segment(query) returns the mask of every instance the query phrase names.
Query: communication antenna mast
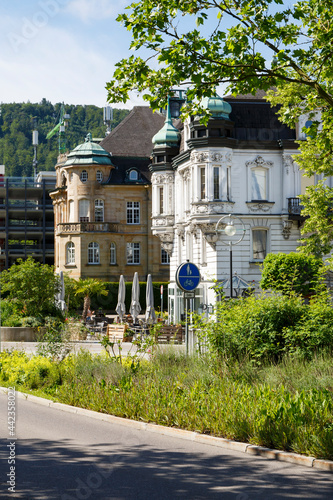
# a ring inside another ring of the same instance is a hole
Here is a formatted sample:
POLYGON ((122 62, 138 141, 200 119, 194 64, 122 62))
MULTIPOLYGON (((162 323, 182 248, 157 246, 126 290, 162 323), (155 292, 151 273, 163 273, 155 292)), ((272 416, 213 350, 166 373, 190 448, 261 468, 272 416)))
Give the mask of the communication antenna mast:
POLYGON ((53 136, 58 132, 59 150, 59 154, 67 152, 66 151, 65 127, 68 126, 68 120, 70 119, 70 115, 65 113, 65 109, 64 104, 63 102, 61 105, 59 123, 47 134, 46 139, 49 139, 53 136))
POLYGON ((111 123, 113 120, 113 109, 109 106, 107 106, 103 108, 103 121, 106 126, 107 126, 106 135, 105 133, 106 137, 111 131, 111 123))
POLYGON ((38 165, 37 156, 38 137, 38 131, 36 130, 35 129, 32 133, 32 142, 34 149, 33 169, 34 182, 37 178, 37 163, 38 165))

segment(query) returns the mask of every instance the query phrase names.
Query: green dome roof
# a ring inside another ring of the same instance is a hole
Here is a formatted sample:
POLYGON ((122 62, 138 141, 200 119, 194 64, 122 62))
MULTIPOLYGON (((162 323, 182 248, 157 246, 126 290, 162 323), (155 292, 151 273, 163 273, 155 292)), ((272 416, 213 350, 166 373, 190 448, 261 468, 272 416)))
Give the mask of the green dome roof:
POLYGON ((217 95, 214 97, 207 97, 203 98, 202 103, 203 107, 210 110, 211 114, 213 118, 223 118, 229 120, 229 116, 232 110, 232 106, 217 95))
POLYGON ((86 137, 85 142, 79 145, 72 151, 68 154, 67 159, 64 166, 75 165, 112 165, 111 154, 95 142, 92 142, 92 136, 89 132, 86 137))
POLYGON ((163 146, 177 146, 179 142, 180 138, 180 134, 178 130, 173 126, 171 117, 169 109, 169 105, 168 104, 166 119, 164 125, 160 131, 153 136, 152 140, 154 147, 163 146))

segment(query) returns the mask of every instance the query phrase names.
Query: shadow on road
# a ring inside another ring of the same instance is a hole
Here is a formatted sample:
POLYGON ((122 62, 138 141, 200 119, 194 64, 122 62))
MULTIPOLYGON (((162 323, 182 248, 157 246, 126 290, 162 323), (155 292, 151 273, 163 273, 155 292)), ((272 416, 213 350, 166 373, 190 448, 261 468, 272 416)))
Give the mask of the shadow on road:
MULTIPOLYGON (((185 452, 181 449, 170 452, 163 452, 155 447, 138 443, 134 446, 127 446, 120 442, 96 443, 90 446, 89 455, 74 445, 71 440, 55 441, 29 440, 18 439, 16 450, 17 459, 16 468, 16 493, 8 493, 0 498, 43 499, 79 500, 114 499, 153 500, 176 499, 271 500, 310 499, 327 500, 333 498, 333 475, 328 473, 319 473, 313 470, 284 463, 271 461, 259 458, 252 459, 247 456, 241 458, 229 456, 216 449, 210 457, 207 453, 185 452)), ((7 491, 6 476, 8 469, 5 450, 8 440, 1 440, 1 487, 3 494, 7 491)))

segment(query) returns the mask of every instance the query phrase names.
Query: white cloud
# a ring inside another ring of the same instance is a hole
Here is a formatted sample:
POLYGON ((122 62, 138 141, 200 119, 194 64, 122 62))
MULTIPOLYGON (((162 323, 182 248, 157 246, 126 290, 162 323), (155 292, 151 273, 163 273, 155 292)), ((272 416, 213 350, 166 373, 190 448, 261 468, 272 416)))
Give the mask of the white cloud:
MULTIPOLYGON (((40 102, 43 97, 52 102, 64 102, 70 104, 93 104, 101 107, 106 104, 107 93, 105 86, 112 76, 114 65, 119 56, 116 50, 112 50, 111 43, 104 52, 99 48, 99 44, 82 43, 82 38, 78 37, 73 33, 60 27, 55 27, 49 24, 39 29, 30 39, 24 39, 13 46, 8 36, 0 36, 0 51, 2 55, 0 62, 0 102, 40 102)), ((130 107, 142 103, 141 99, 134 96, 132 100, 126 105, 115 105, 114 107, 130 107)), ((16 24, 15 33, 20 34, 16 24)), ((0 20, 0 29, 3 24, 0 20)), ((9 30, 9 34, 15 32, 9 30)))
POLYGON ((124 0, 117 0, 119 1, 111 0, 71 0, 67 7, 67 11, 71 13, 73 16, 78 17, 84 22, 86 23, 92 20, 100 20, 108 18, 115 18, 123 9, 129 3, 124 0))

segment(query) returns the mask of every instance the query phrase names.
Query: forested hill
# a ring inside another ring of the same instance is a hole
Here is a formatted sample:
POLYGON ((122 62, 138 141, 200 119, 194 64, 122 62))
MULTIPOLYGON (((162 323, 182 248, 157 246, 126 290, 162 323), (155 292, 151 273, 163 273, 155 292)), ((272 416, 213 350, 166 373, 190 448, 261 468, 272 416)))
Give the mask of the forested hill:
MULTIPOLYGON (((0 164, 5 164, 5 176, 33 176, 33 159, 32 132, 35 128, 39 133, 39 144, 37 152, 38 170, 54 170, 58 152, 58 133, 46 141, 47 134, 59 123, 61 103, 54 105, 45 99, 38 103, 20 103, 0 104, 0 164)), ((104 138, 106 127, 103 123, 103 109, 92 105, 65 105, 65 113, 70 114, 69 124, 66 130, 66 145, 69 150, 83 142, 87 133, 91 132, 93 137, 104 138)), ((113 109, 113 116, 112 129, 122 121, 122 120, 130 111, 122 109, 113 109)))

